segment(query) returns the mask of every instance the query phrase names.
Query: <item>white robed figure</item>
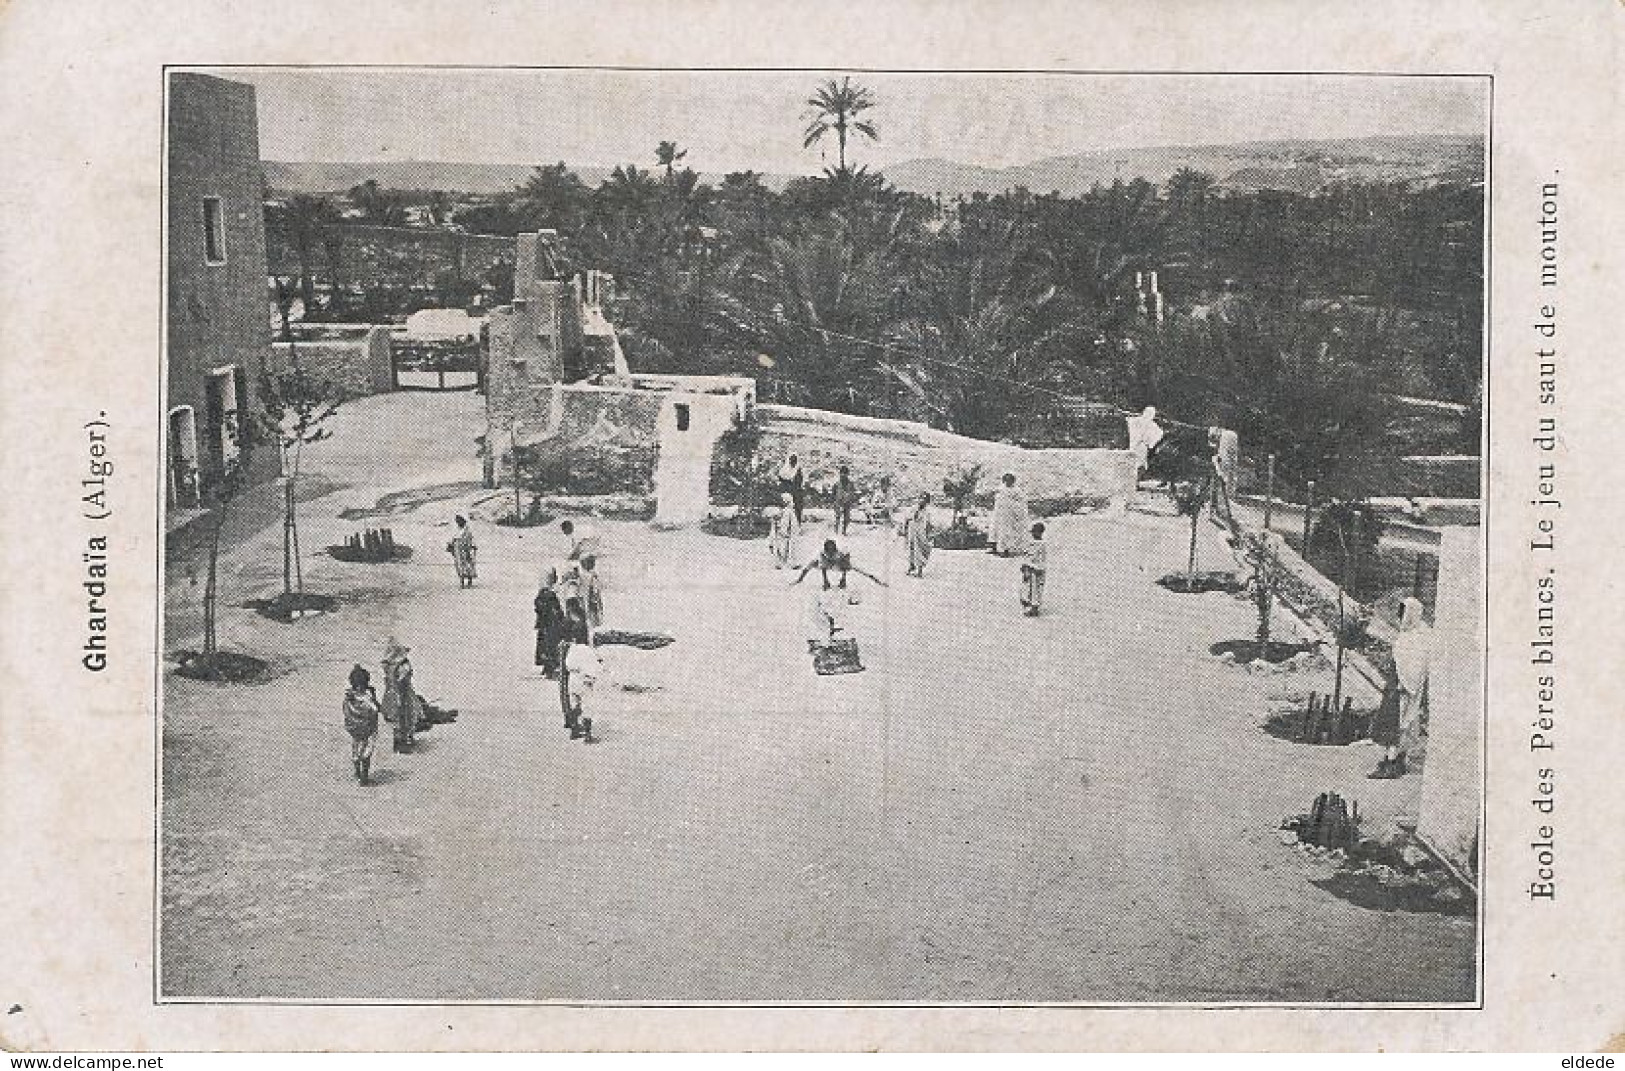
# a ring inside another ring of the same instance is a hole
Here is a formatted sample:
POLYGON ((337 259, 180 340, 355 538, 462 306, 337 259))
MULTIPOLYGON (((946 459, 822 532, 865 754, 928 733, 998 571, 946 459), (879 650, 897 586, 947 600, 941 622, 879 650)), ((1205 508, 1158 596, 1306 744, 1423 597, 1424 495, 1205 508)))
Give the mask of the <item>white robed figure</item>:
POLYGON ((1157 422, 1155 407, 1147 406, 1140 416, 1127 418, 1128 444, 1136 466, 1136 481, 1143 477, 1149 463, 1149 455, 1160 443, 1166 434, 1157 422))
POLYGON ((995 492, 991 526, 992 552, 1001 556, 1011 556, 1023 554, 1026 549, 1030 520, 1028 502, 1025 493, 1016 486, 1016 476, 1012 473, 1005 473, 1002 478, 1002 486, 995 492))
POLYGON ((1239 435, 1231 429, 1212 427, 1209 431, 1209 442, 1213 452, 1211 461, 1213 476, 1210 495, 1211 507, 1214 517, 1229 526, 1232 522, 1232 506, 1235 493, 1240 461, 1239 435))
POLYGON ((1407 757, 1414 759, 1422 750, 1422 716, 1434 649, 1432 629, 1423 622, 1423 604, 1413 596, 1402 600, 1398 635, 1392 641, 1391 652, 1394 671, 1394 685, 1399 707, 1396 739, 1388 745, 1385 754, 1372 778, 1396 778, 1407 772, 1407 757))

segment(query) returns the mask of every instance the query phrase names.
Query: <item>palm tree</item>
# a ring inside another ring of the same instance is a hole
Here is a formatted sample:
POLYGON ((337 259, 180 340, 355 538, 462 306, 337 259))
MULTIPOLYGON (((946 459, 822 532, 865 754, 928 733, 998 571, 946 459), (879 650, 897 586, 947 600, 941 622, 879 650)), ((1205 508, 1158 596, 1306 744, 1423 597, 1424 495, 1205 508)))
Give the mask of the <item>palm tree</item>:
POLYGON ((612 205, 619 208, 641 208, 653 195, 658 187, 648 172, 640 171, 634 164, 628 164, 623 167, 618 165, 599 187, 599 194, 612 205))
POLYGON ((452 208, 450 196, 446 191, 438 190, 432 193, 427 206, 431 221, 438 226, 444 226, 450 219, 452 208))
POLYGON ((723 178, 720 189, 722 193, 730 197, 749 198, 758 197, 767 192, 761 173, 748 169, 743 171, 729 172, 723 178))
POLYGON ((292 197, 288 203, 287 216, 288 236, 294 248, 300 268, 300 289, 306 317, 314 311, 314 283, 312 265, 314 247, 328 227, 339 222, 340 214, 335 205, 325 197, 300 194, 292 197))
POLYGON ((675 164, 686 157, 688 151, 679 149, 677 143, 673 141, 662 141, 657 145, 656 156, 657 165, 665 168, 668 182, 672 179, 675 164))
POLYGON ((832 129, 836 133, 838 144, 839 172, 847 171, 846 150, 849 131, 854 131, 878 142, 878 129, 873 124, 857 118, 865 111, 875 106, 876 102, 870 90, 860 85, 854 86, 847 75, 838 84, 833 78, 820 87, 806 103, 812 109, 804 135, 804 148, 810 147, 822 140, 832 129))
POLYGON ((840 231, 830 234, 807 234, 792 238, 770 238, 762 255, 747 257, 721 271, 712 311, 722 333, 736 345, 769 356, 775 369, 771 381, 795 386, 808 403, 836 409, 850 408, 854 391, 869 395, 877 376, 875 339, 880 333, 895 271, 888 261, 889 249, 876 245, 860 245, 840 231))
POLYGON ((362 211, 365 222, 387 226, 400 226, 406 223, 405 207, 398 192, 380 187, 376 179, 368 179, 361 184, 351 188, 349 192, 351 199, 362 211))
POLYGON ((589 191, 576 174, 561 161, 553 165, 537 166, 518 192, 518 202, 537 224, 569 232, 574 230, 590 195, 589 191))

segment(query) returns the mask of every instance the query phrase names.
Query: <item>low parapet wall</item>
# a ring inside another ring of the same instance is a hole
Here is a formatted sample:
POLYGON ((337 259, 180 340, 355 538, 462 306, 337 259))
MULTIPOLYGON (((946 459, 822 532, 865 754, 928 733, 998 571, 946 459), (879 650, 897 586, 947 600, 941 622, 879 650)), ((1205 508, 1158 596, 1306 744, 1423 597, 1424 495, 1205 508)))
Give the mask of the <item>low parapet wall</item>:
POLYGON ((962 436, 918 423, 775 405, 760 405, 756 409, 762 433, 758 454, 775 465, 794 452, 814 488, 832 485, 840 465, 847 465, 860 494, 874 495, 883 476, 891 477, 893 501, 898 503, 926 492, 941 499, 943 480, 970 464, 983 466, 978 498, 986 500, 1004 472, 1013 472, 1035 507, 1049 502, 1123 502, 1133 491, 1133 461, 1127 449, 1031 449, 962 436))
POLYGON ((1363 619, 1368 620, 1367 638, 1359 650, 1348 649, 1345 653, 1349 666, 1380 694, 1386 686, 1386 668, 1390 663, 1389 630, 1360 603, 1346 594, 1342 595, 1340 613, 1339 586, 1321 573, 1294 551, 1279 534, 1238 525, 1235 529, 1248 555, 1255 559, 1266 554, 1274 563, 1274 593, 1291 611, 1317 631, 1329 643, 1334 643, 1340 620, 1350 624, 1363 619))
POLYGON ((277 342, 273 344, 273 368, 286 368, 295 347, 301 364, 313 377, 330 382, 348 397, 361 397, 394 390, 390 328, 383 326, 373 326, 350 332, 333 332, 333 336, 295 342, 277 342))

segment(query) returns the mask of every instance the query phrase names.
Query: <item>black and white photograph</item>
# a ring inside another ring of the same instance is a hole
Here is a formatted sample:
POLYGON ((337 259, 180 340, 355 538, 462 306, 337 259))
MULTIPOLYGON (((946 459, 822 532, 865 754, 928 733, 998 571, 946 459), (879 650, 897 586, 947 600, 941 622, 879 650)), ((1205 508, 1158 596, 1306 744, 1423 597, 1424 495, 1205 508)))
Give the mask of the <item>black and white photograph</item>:
POLYGON ((1474 1006, 1481 998, 1479 885, 1485 679, 1483 518, 1489 79, 1472 76, 316 66, 166 69, 156 998, 161 1002, 1474 1006))

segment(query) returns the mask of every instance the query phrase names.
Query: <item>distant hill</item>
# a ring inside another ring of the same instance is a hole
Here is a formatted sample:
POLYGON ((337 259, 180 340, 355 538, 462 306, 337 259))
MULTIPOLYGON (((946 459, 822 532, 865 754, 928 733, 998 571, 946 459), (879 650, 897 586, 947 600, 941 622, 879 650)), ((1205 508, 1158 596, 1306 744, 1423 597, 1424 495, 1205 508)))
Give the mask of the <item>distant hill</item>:
MULTIPOLYGON (((382 186, 393 189, 430 191, 439 190, 487 194, 507 191, 524 182, 534 169, 526 165, 466 163, 439 161, 396 161, 363 163, 341 162, 292 162, 267 160, 262 164, 266 180, 274 191, 281 193, 328 193, 345 191, 372 178, 382 186)), ((584 182, 595 183, 608 174, 607 170, 601 175, 592 176, 579 172, 584 182)))
MULTIPOLYGON (((385 188, 423 192, 440 191, 485 194, 505 193, 524 183, 534 171, 534 165, 470 163, 435 161, 348 162, 295 162, 267 160, 262 165, 267 182, 277 194, 343 192, 372 178, 385 188)), ((569 167, 589 187, 595 187, 608 178, 614 167, 591 165, 569 167)), ((761 180, 771 189, 782 189, 792 175, 764 175, 761 180)), ((701 181, 715 185, 722 181, 722 174, 701 174, 701 181)), ((653 166, 638 165, 641 169, 654 170, 653 166)))
MULTIPOLYGON (((1035 193, 1081 194, 1097 184, 1141 178, 1160 185, 1182 166, 1212 174, 1222 186, 1238 190, 1281 189, 1304 193, 1338 180, 1432 182, 1482 180, 1484 142, 1482 136, 1444 134, 1319 140, 1287 140, 1229 144, 1125 149, 1055 157, 1000 170, 940 159, 913 160, 880 168, 886 180, 899 188, 927 195, 991 194, 1022 186, 1035 193)), ((510 191, 531 176, 532 165, 424 161, 358 162, 263 162, 267 182, 278 193, 339 193, 370 179, 393 189, 491 194, 510 191)), ((594 187, 607 178, 613 168, 599 165, 570 165, 583 182, 594 187)), ((769 188, 780 189, 794 176, 768 174, 762 180, 769 188)), ((721 174, 701 174, 702 182, 718 184, 721 174)))
POLYGON ((884 167, 884 178, 900 188, 928 195, 940 192, 949 197, 978 192, 997 193, 1022 186, 1036 194, 1058 191, 1071 196, 1085 192, 1095 185, 1141 178, 1160 185, 1182 166, 1212 174, 1222 186, 1240 190, 1279 189, 1305 193, 1337 180, 1425 182, 1482 180, 1484 139, 1477 135, 1442 134, 1427 136, 1387 136, 1323 140, 1290 140, 1213 145, 1137 148, 1057 157, 999 170, 938 159, 909 161, 884 167))

